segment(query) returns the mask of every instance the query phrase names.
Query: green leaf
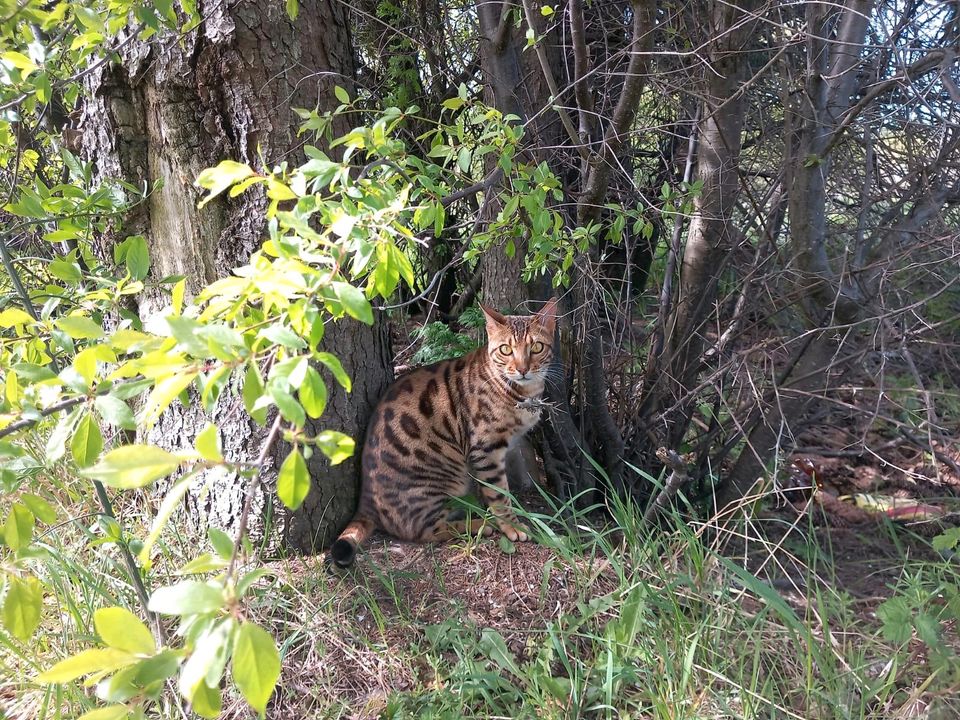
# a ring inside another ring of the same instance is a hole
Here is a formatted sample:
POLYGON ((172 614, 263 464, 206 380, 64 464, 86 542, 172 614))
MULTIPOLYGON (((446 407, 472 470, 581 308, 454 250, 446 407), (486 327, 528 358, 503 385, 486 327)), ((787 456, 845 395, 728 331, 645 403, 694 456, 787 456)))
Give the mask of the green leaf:
POLYGON ((282 388, 274 386, 270 388, 270 394, 284 419, 298 427, 302 427, 306 421, 306 417, 302 406, 294 399, 292 395, 282 388))
POLYGON ((242 393, 244 405, 251 418, 261 426, 265 424, 267 413, 267 408, 261 408, 257 409, 255 406, 258 400, 264 395, 265 389, 256 363, 251 362, 248 366, 246 371, 242 393))
POLYGON ((156 383, 145 404, 142 414, 143 422, 148 426, 152 426, 162 413, 182 391, 186 389, 198 374, 195 370, 171 375, 156 383))
POLYGON ((171 290, 171 303, 173 311, 175 315, 180 315, 182 310, 185 293, 186 283, 186 279, 182 279, 176 282, 171 290))
POLYGON ((306 413, 312 418, 316 419, 321 417, 327 404, 328 394, 326 385, 318 372, 312 367, 308 367, 302 384, 299 389, 299 399, 306 413))
POLYGON ((225 569, 229 565, 229 561, 218 556, 215 556, 209 553, 203 553, 177 569, 176 574, 181 575, 204 574, 225 569))
POLYGON ((350 99, 349 95, 345 89, 338 85, 334 85, 334 93, 339 102, 346 104, 350 104, 350 99))
POLYGON ((286 0, 285 5, 286 11, 288 16, 290 20, 295 21, 298 15, 299 11, 299 6, 297 0, 286 0))
POLYGON ((214 612, 224 607, 225 601, 223 589, 217 585, 189 580, 171 586, 167 586, 159 588, 153 592, 147 608, 153 612, 168 615, 187 615, 214 612))
POLYGON ((191 709, 197 714, 205 718, 217 718, 221 715, 222 703, 221 691, 219 687, 212 688, 203 683, 198 685, 191 698, 191 709))
POLYGON ((109 672, 137 662, 137 658, 127 652, 111 648, 94 648, 83 651, 60 662, 37 676, 36 681, 45 684, 70 682, 82 676, 98 672, 109 672))
POLYGON ((935 648, 940 645, 940 638, 941 626, 939 621, 933 616, 928 613, 918 613, 913 620, 913 624, 917 631, 918 636, 929 648, 935 648))
POLYGON ((392 255, 400 274, 410 289, 414 289, 415 279, 413 267, 409 259, 401 249, 394 245, 390 245, 392 255))
POLYGON ((268 701, 273 692, 280 673, 280 657, 272 637, 261 628, 248 622, 244 622, 238 631, 232 657, 232 672, 235 683, 248 703, 258 712, 264 712, 268 701))
POLYGON ((256 174, 248 165, 228 160, 220 162, 215 168, 208 168, 201 172, 194 184, 208 190, 208 195, 203 198, 197 207, 201 207, 230 187, 256 174))
POLYGON ((142 236, 137 235, 129 237, 125 241, 128 245, 125 257, 125 264, 128 271, 134 280, 142 280, 146 278, 149 270, 150 264, 149 252, 146 241, 142 236))
MULTIPOLYGON (((137 663, 124 668, 110 677, 102 679, 97 683, 95 691, 96 695, 101 701, 111 703, 126 703, 136 696, 142 694, 144 688, 136 686, 135 681, 137 673, 137 663)), ((92 683, 98 678, 91 678, 92 683)))
POLYGON ((340 385, 349 393, 352 388, 352 383, 350 378, 343 367, 339 359, 334 355, 328 352, 320 352, 316 353, 316 359, 328 368, 340 385))
POLYGON ((6 630, 23 642, 27 642, 31 637, 40 623, 42 607, 42 590, 39 581, 32 577, 21 578, 10 574, 7 578, 7 588, 3 606, 3 623, 6 630))
POLYGON ((487 628, 482 631, 478 645, 480 650, 503 670, 508 672, 518 677, 522 676, 514 657, 507 647, 504 639, 500 633, 493 629, 487 628))
POLYGON ((229 654, 230 645, 237 626, 231 617, 214 626, 211 630, 197 638, 192 653, 183 666, 178 681, 178 687, 183 697, 191 701, 200 686, 218 686, 229 654))
POLYGON ((196 439, 195 446, 198 453, 207 460, 214 462, 221 462, 223 459, 218 428, 213 423, 208 423, 206 427, 199 433, 196 439))
POLYGON ((104 336, 104 332, 101 326, 86 316, 76 314, 58 318, 55 322, 56 326, 62 330, 70 337, 74 339, 98 339, 104 336))
POLYGON ((238 597, 242 597, 257 581, 274 573, 266 568, 259 568, 245 574, 236 585, 236 593, 238 597))
POLYGON ((131 381, 117 385, 111 390, 111 395, 125 401, 141 394, 153 384, 152 379, 141 379, 143 380, 131 381))
POLYGON ((78 720, 120 720, 129 717, 130 709, 127 705, 120 704, 117 704, 95 709, 85 713, 78 718, 78 720))
POLYGON ((224 559, 230 559, 233 553, 234 542, 227 533, 217 528, 212 527, 208 529, 208 537, 212 546, 219 556, 224 559))
POLYGON ((34 515, 36 519, 45 524, 51 524, 56 522, 58 516, 52 505, 41 496, 30 493, 25 493, 20 497, 20 501, 24 503, 34 515))
POLYGON ((328 458, 332 465, 336 465, 351 457, 354 453, 355 449, 355 441, 350 437, 340 432, 329 430, 325 430, 318 435, 316 439, 317 445, 320 449, 328 458))
POLYGON ((277 490, 278 496, 285 506, 292 510, 297 510, 305 499, 310 489, 310 477, 305 461, 298 447, 294 446, 280 467, 277 483, 277 490))
POLYGON ((889 642, 900 644, 908 642, 912 635, 912 610, 906 598, 899 596, 894 597, 882 603, 877 607, 876 616, 883 624, 881 630, 883 637, 889 642))
POLYGON ((504 535, 500 535, 499 545, 500 549, 503 553, 508 555, 516 553, 516 548, 515 544, 511 541, 504 535))
POLYGON ((23 504, 18 502, 12 505, 6 520, 4 528, 4 540, 6 544, 12 551, 16 551, 30 544, 33 536, 34 522, 34 514, 23 504))
POLYGON ((282 383, 284 387, 292 388, 296 388, 300 386, 304 380, 309 363, 307 356, 295 356, 274 364, 271 369, 270 378, 270 384, 282 383))
POLYGON ((46 458, 48 466, 60 460, 66 452, 66 443, 70 438, 74 428, 76 421, 83 409, 79 407, 69 414, 62 416, 53 430, 48 437, 45 447, 46 458))
POLYGON ((302 349, 306 347, 306 342, 291 329, 281 324, 274 324, 260 331, 259 335, 266 338, 272 342, 292 349, 302 349))
POLYGON ((464 100, 458 97, 454 97, 443 101, 442 106, 443 108, 455 111, 457 110, 465 104, 464 100))
POLYGON ((180 664, 177 652, 170 650, 164 650, 150 658, 141 661, 136 665, 137 671, 135 678, 135 682, 142 686, 150 684, 159 680, 163 680, 173 676, 179 668, 180 664))
POLYGON ((199 331, 203 324, 192 318, 172 315, 164 318, 172 336, 176 339, 179 348, 190 355, 203 358, 208 356, 208 344, 200 337, 199 331))
POLYGON ((72 361, 72 366, 83 379, 87 386, 91 386, 96 376, 97 364, 97 350, 93 347, 88 347, 77 354, 72 361))
POLYGON ((373 324, 373 318, 372 307, 363 292, 359 289, 348 283, 342 282, 332 282, 331 287, 336 297, 342 304, 347 314, 356 319, 369 325, 373 324))
POLYGON ((630 647, 635 643, 636 637, 642 628, 643 612, 646 608, 645 599, 645 590, 643 586, 636 586, 629 592, 620 609, 620 617, 610 624, 613 630, 615 639, 624 647, 630 647))
POLYGON ((103 421, 112 426, 130 430, 135 430, 137 426, 133 413, 127 404, 119 398, 112 395, 99 395, 94 402, 94 406, 103 421))
MULTIPOLYGON (((222 324, 211 324, 207 325, 201 325, 197 331, 200 336, 207 340, 208 346, 211 351, 215 350, 222 350, 226 348, 235 348, 240 349, 245 347, 243 336, 234 329, 222 324)), ((236 356, 236 352, 231 355, 236 356)))
POLYGON ((26 312, 18 308, 9 308, 0 312, 0 328, 6 329, 18 325, 31 325, 35 322, 32 316, 26 312))
POLYGON ((31 382, 42 382, 55 379, 57 376, 47 367, 31 363, 17 363, 12 368, 17 372, 18 376, 31 382))
POLYGON ((942 552, 955 549, 960 543, 960 527, 957 527, 948 529, 941 534, 934 537, 931 544, 933 549, 938 552, 942 552))
POLYGON ((86 28, 94 32, 103 32, 105 28, 102 20, 98 13, 82 5, 73 5, 72 8, 78 21, 86 28))
POLYGON ((78 263, 62 259, 58 259, 51 262, 48 266, 48 270, 51 275, 68 283, 74 283, 79 282, 82 278, 82 273, 78 263))
POLYGON ((472 156, 471 149, 467 146, 462 146, 458 152, 457 160, 457 164, 461 171, 465 173, 469 173, 472 156))
POLYGON ((13 51, 3 52, 0 58, 12 64, 13 66, 22 71, 25 77, 30 73, 38 69, 38 67, 35 62, 25 55, 19 52, 13 51))
POLYGON ((107 452, 96 465, 81 471, 82 476, 97 479, 109 486, 122 489, 129 489, 143 487, 175 471, 180 466, 180 460, 174 455, 158 447, 149 445, 126 445, 107 452))
POLYGON ((80 420, 71 442, 71 452, 77 466, 81 468, 89 467, 100 454, 103 448, 103 439, 98 425, 91 413, 87 413, 80 420))
POLYGON ((100 637, 107 646, 135 654, 150 655, 156 652, 156 646, 154 638, 151 632, 143 622, 134 614, 122 607, 99 608, 94 614, 94 625, 100 637))

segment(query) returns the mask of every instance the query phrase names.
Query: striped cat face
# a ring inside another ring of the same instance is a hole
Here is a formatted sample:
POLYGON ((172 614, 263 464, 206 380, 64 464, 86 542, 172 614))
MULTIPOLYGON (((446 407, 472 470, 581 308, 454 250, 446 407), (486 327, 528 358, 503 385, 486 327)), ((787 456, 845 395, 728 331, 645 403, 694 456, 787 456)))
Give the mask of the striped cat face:
POLYGON ((557 299, 552 297, 536 314, 528 316, 506 316, 481 304, 485 316, 488 339, 488 355, 491 365, 509 380, 521 385, 543 381, 553 356, 554 331, 556 319, 557 299))

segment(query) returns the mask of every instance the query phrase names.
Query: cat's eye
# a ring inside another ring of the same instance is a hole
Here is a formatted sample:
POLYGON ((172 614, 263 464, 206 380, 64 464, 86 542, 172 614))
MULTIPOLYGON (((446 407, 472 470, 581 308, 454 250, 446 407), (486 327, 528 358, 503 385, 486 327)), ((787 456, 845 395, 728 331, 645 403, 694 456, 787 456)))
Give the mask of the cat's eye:
POLYGON ((533 354, 537 354, 541 353, 544 349, 544 344, 541 342, 536 342, 531 345, 531 351, 533 354))
POLYGON ((506 344, 501 344, 498 349, 501 354, 507 356, 511 355, 513 351, 511 347, 506 344))

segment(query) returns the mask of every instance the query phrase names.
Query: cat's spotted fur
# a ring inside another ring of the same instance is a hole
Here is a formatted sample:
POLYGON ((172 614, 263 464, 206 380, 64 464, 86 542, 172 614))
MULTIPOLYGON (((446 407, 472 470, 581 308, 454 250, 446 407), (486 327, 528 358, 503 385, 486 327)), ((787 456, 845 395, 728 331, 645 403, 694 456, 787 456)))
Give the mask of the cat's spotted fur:
POLYGON ((361 500, 355 517, 332 546, 330 556, 334 563, 345 567, 353 561, 359 544, 374 530, 379 528, 401 539, 422 542, 443 540, 463 531, 491 530, 480 521, 451 520, 450 497, 463 497, 475 491, 487 503, 501 531, 511 540, 527 540, 526 529, 518 522, 507 495, 505 459, 508 448, 539 421, 538 403, 552 356, 557 303, 554 298, 533 316, 505 316, 484 306, 488 344, 463 357, 420 368, 398 379, 387 391, 372 415, 363 451, 361 500))

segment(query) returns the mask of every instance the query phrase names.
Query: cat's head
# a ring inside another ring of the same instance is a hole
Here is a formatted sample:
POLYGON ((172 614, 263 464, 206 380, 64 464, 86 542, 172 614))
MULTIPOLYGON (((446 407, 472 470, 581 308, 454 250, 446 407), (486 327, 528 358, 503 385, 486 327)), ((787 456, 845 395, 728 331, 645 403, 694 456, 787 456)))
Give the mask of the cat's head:
POLYGON ((523 316, 506 316, 481 304, 485 316, 488 341, 487 351, 491 365, 505 377, 520 385, 542 384, 553 356, 554 333, 556 321, 557 298, 551 298, 536 314, 523 316))

